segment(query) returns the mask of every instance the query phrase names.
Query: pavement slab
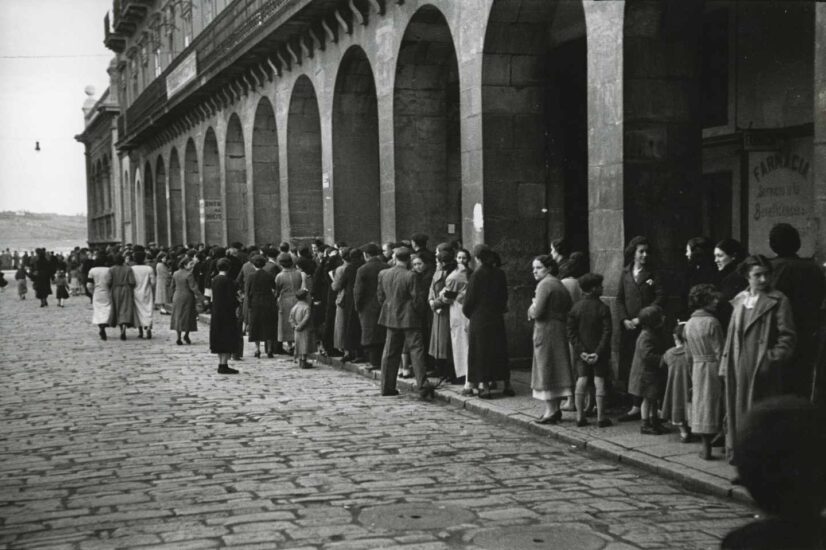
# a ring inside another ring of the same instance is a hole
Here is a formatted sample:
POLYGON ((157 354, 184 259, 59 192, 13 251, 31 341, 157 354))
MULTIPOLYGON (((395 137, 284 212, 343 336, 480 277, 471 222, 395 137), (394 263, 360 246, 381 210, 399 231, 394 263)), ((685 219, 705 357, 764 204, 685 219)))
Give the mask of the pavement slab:
MULTIPOLYGON (((0 548, 170 548, 289 548, 293 549, 448 548, 518 547, 519 541, 622 550, 638 548, 716 548, 725 532, 754 518, 755 510, 747 503, 691 490, 682 481, 620 461, 589 451, 588 430, 566 439, 562 431, 525 429, 525 399, 516 410, 500 398, 487 405, 476 399, 422 402, 407 396, 380 398, 376 380, 324 365, 302 371, 290 358, 253 359, 250 346, 236 376, 218 376, 216 358, 208 352, 206 325, 192 335, 193 345, 177 346, 166 316, 156 315, 152 341, 139 339, 133 329, 124 343, 111 330, 108 342, 99 340, 87 298, 70 298, 65 308, 46 307, 0 292, 0 342, 5 378, 0 394, 3 425, 0 431, 0 548)), ((628 448, 615 443, 616 448, 644 454, 644 447, 628 448)), ((673 463, 682 468, 695 468, 694 463, 673 463)), ((658 461, 671 455, 658 450, 658 461)))

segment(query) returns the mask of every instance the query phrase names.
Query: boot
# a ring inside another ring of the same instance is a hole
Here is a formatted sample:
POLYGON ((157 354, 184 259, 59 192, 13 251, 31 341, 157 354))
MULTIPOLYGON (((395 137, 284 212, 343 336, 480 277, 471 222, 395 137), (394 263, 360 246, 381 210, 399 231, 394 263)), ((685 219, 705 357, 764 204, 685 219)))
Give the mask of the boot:
POLYGON ((226 364, 219 364, 218 369, 218 373, 221 374, 238 374, 239 372, 238 370, 231 368, 226 364))

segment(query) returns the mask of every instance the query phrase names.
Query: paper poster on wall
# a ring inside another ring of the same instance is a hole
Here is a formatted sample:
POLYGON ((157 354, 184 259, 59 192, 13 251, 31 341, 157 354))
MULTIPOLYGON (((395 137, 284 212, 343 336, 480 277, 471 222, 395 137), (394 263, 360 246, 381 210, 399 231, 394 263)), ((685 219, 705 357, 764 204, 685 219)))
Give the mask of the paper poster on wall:
POLYGON ((222 221, 223 211, 221 199, 211 199, 207 200, 201 199, 199 203, 200 216, 202 223, 209 222, 218 222, 222 221))
POLYGON ((766 255, 770 257, 775 255, 769 247, 769 232, 775 224, 783 222, 791 224, 800 232, 802 245, 798 255, 809 258, 814 253, 815 225, 813 210, 813 169, 811 164, 813 145, 812 138, 800 138, 787 141, 784 149, 777 151, 749 152, 749 251, 766 255))

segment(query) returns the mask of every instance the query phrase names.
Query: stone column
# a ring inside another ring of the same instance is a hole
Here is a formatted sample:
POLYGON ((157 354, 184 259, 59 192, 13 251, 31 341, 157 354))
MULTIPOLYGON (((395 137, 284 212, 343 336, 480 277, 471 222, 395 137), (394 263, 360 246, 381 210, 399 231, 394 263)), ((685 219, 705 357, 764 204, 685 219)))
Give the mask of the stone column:
POLYGON ((605 275, 605 292, 607 296, 616 296, 618 278, 622 269, 624 241, 623 170, 623 31, 625 2, 585 0, 583 4, 587 30, 588 96, 588 158, 589 234, 591 271, 605 275))

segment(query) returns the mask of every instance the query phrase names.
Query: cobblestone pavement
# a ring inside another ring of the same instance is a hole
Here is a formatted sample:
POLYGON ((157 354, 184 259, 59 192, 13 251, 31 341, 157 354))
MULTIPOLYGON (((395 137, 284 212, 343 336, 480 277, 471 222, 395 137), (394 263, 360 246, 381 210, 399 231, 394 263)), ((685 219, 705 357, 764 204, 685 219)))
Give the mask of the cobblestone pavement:
POLYGON ((193 334, 192 346, 176 346, 166 318, 158 315, 155 339, 144 342, 132 330, 124 343, 110 329, 110 340, 102 343, 90 323, 91 309, 86 298, 71 298, 66 308, 39 308, 35 301, 18 302, 13 292, 0 293, 0 340, 5 380, 0 393, 3 420, 0 441, 0 547, 15 548, 323 548, 328 549, 393 548, 565 548, 618 550, 632 548, 716 548, 723 533, 753 518, 754 510, 737 503, 690 492, 671 482, 511 427, 500 426, 467 411, 404 397, 380 398, 374 382, 331 368, 299 370, 289 361, 245 358, 238 377, 217 376, 205 329, 193 334))

